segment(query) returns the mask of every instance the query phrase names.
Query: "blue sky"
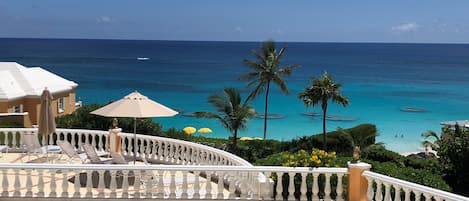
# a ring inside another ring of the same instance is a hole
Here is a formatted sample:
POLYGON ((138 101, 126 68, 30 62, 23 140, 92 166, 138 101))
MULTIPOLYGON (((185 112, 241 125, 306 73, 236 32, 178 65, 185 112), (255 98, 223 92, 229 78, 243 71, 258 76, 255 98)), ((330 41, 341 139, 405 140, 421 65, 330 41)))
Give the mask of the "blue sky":
POLYGON ((288 1, 246 0, 148 0, 132 1, 110 0, 82 0, 78 1, 64 0, 0 0, 0 37, 68 38, 128 39, 174 40, 257 41, 272 39, 279 41, 330 42, 403 42, 426 43, 469 43, 469 0, 394 0, 390 1, 368 0, 346 1, 331 0, 325 1, 303 0, 288 1))

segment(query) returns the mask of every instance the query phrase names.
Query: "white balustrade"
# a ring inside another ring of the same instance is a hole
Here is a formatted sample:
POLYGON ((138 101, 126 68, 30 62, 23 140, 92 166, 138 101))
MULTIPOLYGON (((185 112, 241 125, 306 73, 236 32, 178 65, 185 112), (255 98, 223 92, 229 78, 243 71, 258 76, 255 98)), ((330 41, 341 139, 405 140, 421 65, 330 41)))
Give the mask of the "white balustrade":
MULTIPOLYGON (((146 157, 147 161, 156 163, 173 164, 179 164, 183 165, 187 164, 218 165, 223 163, 220 161, 225 161, 225 165, 246 166, 252 166, 250 163, 239 157, 230 153, 208 146, 186 141, 147 135, 137 134, 137 151, 136 158, 146 157)), ((62 129, 58 128, 55 133, 49 136, 49 144, 56 144, 55 140, 67 140, 75 147, 80 148, 82 144, 91 144, 101 151, 107 150, 107 145, 109 132, 105 131, 76 129, 62 129)), ((8 144, 11 151, 21 151, 23 146, 21 139, 22 135, 28 133, 37 133, 37 128, 0 128, 0 136, 3 135, 3 141, 0 141, 0 144, 8 144)), ((130 133, 120 133, 123 155, 134 157, 134 134, 130 133)), ((46 144, 46 140, 44 137, 41 143, 46 144)))
MULTIPOLYGON (((312 189, 308 184, 306 175, 324 175, 327 179, 327 175, 342 175, 347 174, 347 168, 298 168, 261 166, 257 167, 235 166, 211 166, 153 165, 131 165, 57 164, 0 163, 0 168, 2 172, 2 187, 3 191, 2 198, 25 198, 32 197, 100 199, 105 198, 138 198, 145 199, 154 198, 174 200, 175 199, 255 199, 272 200, 274 189, 273 180, 265 177, 263 173, 267 173, 284 179, 283 185, 277 185, 277 200, 296 200, 301 197, 305 199, 307 193, 311 193, 312 189), (295 187, 290 185, 297 185, 301 186, 301 195, 295 192, 295 187), (55 185, 58 181, 62 185, 55 185)), ((326 192, 326 196, 317 196, 328 200, 337 199, 326 192)), ((338 189, 340 185, 323 184, 334 190, 338 189)))
POLYGON ((397 201, 403 200, 406 201, 418 201, 422 200, 429 201, 435 200, 444 201, 469 201, 469 198, 461 196, 455 194, 440 190, 417 184, 394 178, 369 171, 364 171, 363 175, 368 179, 368 199, 370 200, 383 201, 381 200, 390 201, 390 200, 397 201))

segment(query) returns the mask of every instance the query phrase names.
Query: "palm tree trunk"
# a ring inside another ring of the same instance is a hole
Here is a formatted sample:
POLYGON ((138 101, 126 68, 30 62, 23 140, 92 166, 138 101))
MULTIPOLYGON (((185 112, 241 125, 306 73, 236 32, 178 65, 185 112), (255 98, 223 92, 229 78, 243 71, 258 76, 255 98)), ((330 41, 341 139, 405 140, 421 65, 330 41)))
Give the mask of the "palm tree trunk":
POLYGON ((264 141, 266 140, 267 126, 268 107, 268 98, 270 86, 270 82, 271 81, 267 82, 267 85, 265 99, 265 104, 264 121, 264 141))
POLYGON ((323 150, 326 151, 327 151, 327 146, 326 131, 326 117, 327 105, 323 107, 323 123, 322 121, 323 125, 323 150))
POLYGON ((238 130, 234 130, 233 139, 233 150, 232 150, 235 155, 239 154, 238 153, 237 140, 237 134, 238 130))

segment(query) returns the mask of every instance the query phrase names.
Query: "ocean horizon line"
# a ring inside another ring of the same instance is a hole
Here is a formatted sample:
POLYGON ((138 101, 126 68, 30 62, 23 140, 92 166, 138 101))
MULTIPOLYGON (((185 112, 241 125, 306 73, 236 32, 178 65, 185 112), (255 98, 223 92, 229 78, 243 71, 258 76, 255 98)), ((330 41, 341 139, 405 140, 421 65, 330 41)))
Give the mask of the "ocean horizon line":
POLYGON ((386 44, 393 45, 465 45, 469 45, 469 42, 465 43, 464 42, 460 43, 448 42, 396 42, 374 41, 283 41, 271 39, 259 40, 260 41, 252 40, 239 41, 235 40, 230 41, 218 40, 188 40, 180 39, 176 40, 170 39, 136 39, 114 38, 61 38, 49 38, 37 37, 39 38, 31 37, 0 37, 0 39, 7 39, 12 40, 10 39, 16 40, 14 39, 23 40, 84 40, 91 41, 95 40, 108 41, 145 41, 168 42, 206 42, 211 43, 209 42, 220 43, 260 43, 267 40, 274 40, 275 42, 282 43, 305 44, 372 44, 381 45, 386 44))

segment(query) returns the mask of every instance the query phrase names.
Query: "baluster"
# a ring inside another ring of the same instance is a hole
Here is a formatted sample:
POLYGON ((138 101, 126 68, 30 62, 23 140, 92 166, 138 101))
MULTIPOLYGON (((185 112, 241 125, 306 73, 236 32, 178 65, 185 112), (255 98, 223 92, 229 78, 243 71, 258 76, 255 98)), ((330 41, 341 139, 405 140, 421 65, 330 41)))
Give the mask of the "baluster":
POLYGON ((309 175, 305 172, 303 172, 299 175, 301 175, 300 194, 301 192, 300 199, 301 200, 307 200, 307 175, 309 175))
POLYGON ((168 161, 169 157, 169 146, 168 142, 164 142, 163 149, 163 161, 168 161))
POLYGON ((325 173, 325 185, 324 194, 325 192, 324 200, 331 200, 331 183, 330 181, 331 173, 325 173))
POLYGON ((269 200, 273 197, 271 192, 273 185, 272 187, 270 181, 272 174, 272 172, 264 172, 265 179, 264 183, 261 187, 261 199, 265 200, 269 200))
POLYGON ((3 185, 2 197, 9 197, 9 193, 8 186, 9 188, 8 175, 8 169, 2 169, 2 187, 3 185))
POLYGON ((163 152, 162 143, 161 141, 158 141, 158 147, 157 156, 157 160, 161 160, 160 161, 164 158, 161 157, 163 157, 163 153, 161 152, 163 152))
POLYGON ((156 171, 158 172, 158 186, 157 193, 158 191, 157 196, 158 198, 163 199, 165 195, 164 186, 164 172, 165 171, 161 170, 156 171))
POLYGON ((417 191, 414 191, 415 196, 415 200, 418 201, 422 200, 421 199, 421 192, 420 192, 416 190, 417 191))
POLYGON ((145 194, 146 198, 150 198, 152 197, 151 193, 152 195, 153 180, 157 178, 153 178, 153 173, 152 175, 151 170, 146 170, 141 173, 145 175, 142 176, 144 182, 143 182, 145 190, 145 194))
MULTIPOLYGON (((12 143, 12 147, 15 147, 16 149, 18 142, 16 136, 16 132, 12 132, 11 134, 12 138, 11 137, 12 143)), ((20 148, 23 147, 22 139, 21 139, 24 133, 20 135, 20 140, 19 138, 21 145, 20 143, 20 148)), ((9 143, 7 142, 9 141, 5 141, 5 144, 9 143)), ((6 138, 8 135, 9 134, 6 134, 6 138)))
POLYGON ((431 201, 432 196, 431 195, 427 193, 423 193, 423 197, 426 198, 424 200, 426 201, 430 200, 431 201))
POLYGON ((116 181, 117 177, 116 178, 117 171, 115 170, 110 170, 111 177, 110 180, 111 178, 110 185, 110 198, 116 198, 117 194, 116 191, 117 185, 116 181))
POLYGON ((171 170, 170 173, 171 178, 170 183, 171 181, 170 185, 170 189, 169 187, 170 191, 169 198, 171 199, 175 199, 176 197, 176 186, 175 175, 175 171, 173 170, 171 170))
POLYGON ((198 171, 194 171, 194 178, 195 176, 194 183, 194 190, 193 199, 200 199, 200 184, 199 180, 200 174, 199 176, 200 172, 198 171))
POLYGON ((53 197, 51 198, 57 197, 56 186, 57 188, 56 181, 56 171, 58 170, 54 169, 53 169, 49 170, 49 172, 51 177, 50 184, 50 190, 49 197, 53 197))
POLYGON ((129 142, 130 142, 127 137, 128 136, 123 137, 125 136, 121 136, 121 148, 123 152, 127 155, 129 155, 129 152, 127 148, 128 147, 126 142, 125 144, 126 141, 129 142))
POLYGON ((343 201, 343 197, 342 193, 343 193, 342 181, 343 173, 337 173, 337 183, 336 192, 337 194, 336 201, 343 201))
POLYGON ((98 172, 98 179, 99 177, 98 186, 98 190, 97 188, 98 194, 98 198, 104 198, 105 196, 104 192, 105 186, 104 180, 105 174, 105 170, 100 170, 96 171, 98 172))
POLYGON ((382 182, 378 180, 375 180, 377 188, 376 187, 375 200, 380 201, 382 200, 382 182))
POLYGON ((134 183, 134 198, 140 198, 140 183, 141 185, 140 179, 142 178, 141 175, 142 173, 139 171, 135 170, 134 173, 134 178, 135 176, 134 183))
POLYGON ((143 156, 145 153, 145 148, 144 150, 145 141, 147 141, 141 138, 140 139, 140 134, 137 138, 137 144, 140 140, 139 149, 137 151, 139 157, 145 157, 143 156))
POLYGON ((319 194, 318 179, 319 173, 313 173, 313 182, 312 197, 312 201, 319 201, 319 196, 318 192, 319 194))
POLYGON ((289 179, 288 196, 288 200, 295 200, 295 194, 294 196, 295 191, 294 180, 296 173, 292 172, 290 172, 288 173, 289 179))
POLYGON ((86 180, 86 192, 85 197, 88 198, 92 198, 93 196, 92 189, 93 187, 92 182, 93 184, 92 179, 93 171, 91 170, 86 170, 87 179, 86 180))
POLYGON ((405 201, 410 201, 410 197, 411 193, 410 189, 406 188, 404 188, 405 196, 405 201))
POLYGON ((26 183, 26 191, 27 189, 25 196, 26 197, 32 197, 32 186, 31 171, 33 170, 29 169, 26 169, 26 176, 27 174, 26 183))
POLYGON ((19 175, 19 171, 21 170, 17 169, 14 169, 15 178, 14 185, 14 191, 13 196, 15 197, 19 197, 21 194, 20 190, 21 186, 19 175))
MULTIPOLYGON (((122 170, 123 177, 122 186, 122 193, 121 197, 124 198, 128 198, 129 196, 128 190, 129 186, 129 175, 130 171, 128 170, 122 170)), ((136 178, 134 174, 134 180, 132 181, 136 182, 139 182, 137 178, 136 178)))
POLYGON ((229 195, 228 198, 232 200, 236 198, 236 179, 234 175, 233 177, 233 172, 230 172, 229 177, 229 181, 228 179, 229 184, 228 191, 229 191, 229 195))
POLYGON ((105 142, 107 142, 107 136, 107 135, 104 136, 104 140, 103 139, 103 135, 97 135, 99 136, 98 139, 98 143, 99 141, 98 146, 98 150, 104 151, 108 151, 106 149, 106 147, 104 147, 105 142), (105 139, 106 141, 104 141, 105 139))
MULTIPOLYGON (((64 198, 68 198, 69 194, 68 193, 68 170, 64 169, 63 171, 62 169, 62 190, 61 197, 64 198)), ((41 176, 40 178, 42 178, 41 176)))
POLYGON ((157 143, 158 143, 155 139, 154 141, 153 139, 152 144, 151 159, 156 159, 154 158, 158 159, 157 154, 157 143))
POLYGON ((45 186, 43 177, 44 171, 43 169, 39 169, 37 170, 38 174, 38 182, 37 186, 38 190, 37 197, 45 197, 44 189, 44 185, 45 186))
POLYGON ((390 189, 391 188, 389 183, 385 182, 383 182, 385 189, 385 193, 384 200, 391 200, 391 196, 390 189))
POLYGON ((277 193, 275 197, 276 200, 283 200, 283 174, 285 173, 281 172, 278 172, 277 175, 277 182, 276 191, 277 193))
POLYGON ((368 177, 367 178, 368 183, 367 196, 368 200, 373 200, 374 196, 373 181, 373 179, 368 177))
POLYGON ((75 170, 74 183, 74 189, 75 191, 73 197, 77 198, 81 197, 80 191, 81 185, 81 183, 80 170, 75 170))
POLYGON ((211 172, 212 171, 206 171, 206 190, 205 199, 213 199, 212 194, 211 175, 212 177, 211 172))
POLYGON ((218 173, 217 171, 218 177, 218 192, 216 198, 220 199, 224 199, 224 193, 223 195, 224 185, 224 174, 225 176, 224 172, 219 171, 218 173))
MULTIPOLYGON (((77 143, 78 143, 79 145, 82 139, 80 138, 82 138, 81 135, 78 135, 78 142, 76 142, 76 138, 75 140, 76 136, 75 138, 76 135, 71 134, 71 139, 70 143, 75 147, 77 147, 77 143)), ((64 141, 68 141, 67 136, 69 135, 65 134, 64 137, 64 141)))
POLYGON ((178 144, 174 144, 175 148, 175 152, 174 156, 175 154, 174 159, 175 157, 174 163, 179 164, 180 162, 180 146, 178 144))
POLYGON ((183 179, 182 188, 182 193, 180 199, 188 199, 188 188, 187 175, 187 171, 182 171, 183 178, 181 179, 183 179))
POLYGON ((401 187, 398 185, 393 185, 393 186, 395 190, 395 194, 394 201, 401 201, 401 187))

